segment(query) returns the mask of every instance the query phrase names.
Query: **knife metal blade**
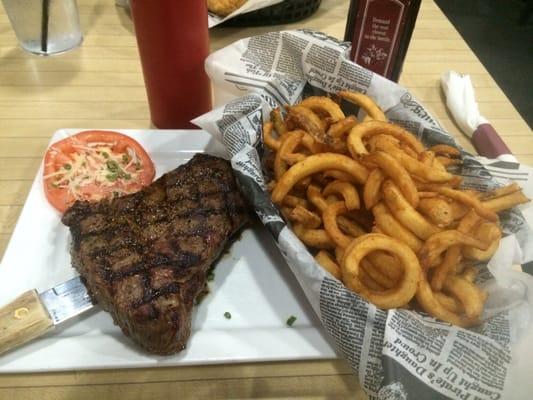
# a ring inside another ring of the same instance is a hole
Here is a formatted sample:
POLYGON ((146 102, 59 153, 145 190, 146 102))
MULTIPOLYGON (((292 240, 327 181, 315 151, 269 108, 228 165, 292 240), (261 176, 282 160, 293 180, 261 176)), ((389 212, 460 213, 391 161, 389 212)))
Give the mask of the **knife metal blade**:
POLYGON ((0 308, 0 354, 15 348, 40 336, 67 320, 92 308, 93 304, 85 286, 79 276, 69 280, 39 294, 36 290, 31 290, 22 294, 10 303, 0 308))
POLYGON ((48 312, 53 321, 54 325, 58 325, 65 321, 82 313, 93 307, 93 304, 85 286, 82 282, 80 277, 78 276, 67 281, 39 294, 42 303, 48 312))

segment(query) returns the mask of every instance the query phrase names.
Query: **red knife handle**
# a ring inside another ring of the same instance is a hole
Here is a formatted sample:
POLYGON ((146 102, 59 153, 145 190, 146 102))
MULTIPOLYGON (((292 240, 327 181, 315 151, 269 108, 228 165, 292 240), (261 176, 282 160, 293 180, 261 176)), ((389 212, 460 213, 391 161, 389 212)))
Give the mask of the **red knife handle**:
POLYGON ((511 150, 507 146, 495 130, 490 124, 480 124, 473 134, 472 138, 472 142, 479 155, 489 158, 496 158, 503 154, 512 154, 511 150))

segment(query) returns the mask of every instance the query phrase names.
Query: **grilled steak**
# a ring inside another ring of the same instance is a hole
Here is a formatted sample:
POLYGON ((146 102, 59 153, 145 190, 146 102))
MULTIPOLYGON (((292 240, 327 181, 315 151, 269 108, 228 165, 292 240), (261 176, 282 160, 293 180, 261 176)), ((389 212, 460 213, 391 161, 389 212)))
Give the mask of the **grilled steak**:
POLYGON ((113 318, 122 331, 150 353, 170 354, 183 349, 190 334, 192 309, 196 298, 205 291, 208 269, 221 253, 229 239, 244 223, 247 217, 245 204, 239 192, 229 163, 223 159, 206 155, 196 155, 189 162, 168 173, 137 193, 97 203, 77 202, 64 214, 62 222, 69 227, 72 235, 72 264, 79 272, 91 295, 113 318))

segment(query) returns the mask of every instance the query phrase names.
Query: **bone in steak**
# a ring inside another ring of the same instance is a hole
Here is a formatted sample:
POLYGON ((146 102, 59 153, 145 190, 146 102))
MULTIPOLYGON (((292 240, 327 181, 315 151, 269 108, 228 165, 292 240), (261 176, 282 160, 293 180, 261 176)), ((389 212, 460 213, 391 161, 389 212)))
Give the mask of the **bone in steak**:
POLYGON ((237 188, 230 164, 225 160, 212 156, 199 154, 187 163, 166 174, 139 192, 110 200, 95 203, 77 202, 65 213, 62 220, 70 229, 72 236, 72 264, 79 272, 91 295, 113 318, 122 331, 150 353, 171 354, 183 349, 190 334, 192 309, 196 298, 205 291, 209 267, 218 258, 229 239, 247 220, 246 205, 237 188))

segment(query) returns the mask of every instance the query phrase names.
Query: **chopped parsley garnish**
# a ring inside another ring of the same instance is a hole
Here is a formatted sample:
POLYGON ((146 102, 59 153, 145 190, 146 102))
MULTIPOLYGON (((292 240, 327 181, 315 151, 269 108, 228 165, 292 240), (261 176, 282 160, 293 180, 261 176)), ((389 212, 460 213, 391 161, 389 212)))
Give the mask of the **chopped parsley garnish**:
POLYGON ((297 318, 294 316, 292 315, 287 319, 286 324, 289 326, 293 326, 293 325, 297 318))
POLYGON ((109 154, 107 152, 103 152, 101 153, 104 158, 108 159, 109 158, 109 154))
POLYGON ((127 164, 129 161, 130 160, 128 155, 127 154, 123 154, 122 156, 122 160, 123 164, 127 164))
POLYGON ((116 172, 119 170, 119 166, 117 162, 113 160, 109 160, 105 162, 107 163, 106 164, 107 168, 110 172, 116 172))
POLYGON ((225 318, 227 319, 231 319, 231 313, 229 312, 225 312, 224 315, 225 318))
POLYGON ((72 166, 69 164, 67 163, 63 165, 63 168, 66 170, 71 170, 72 166))

